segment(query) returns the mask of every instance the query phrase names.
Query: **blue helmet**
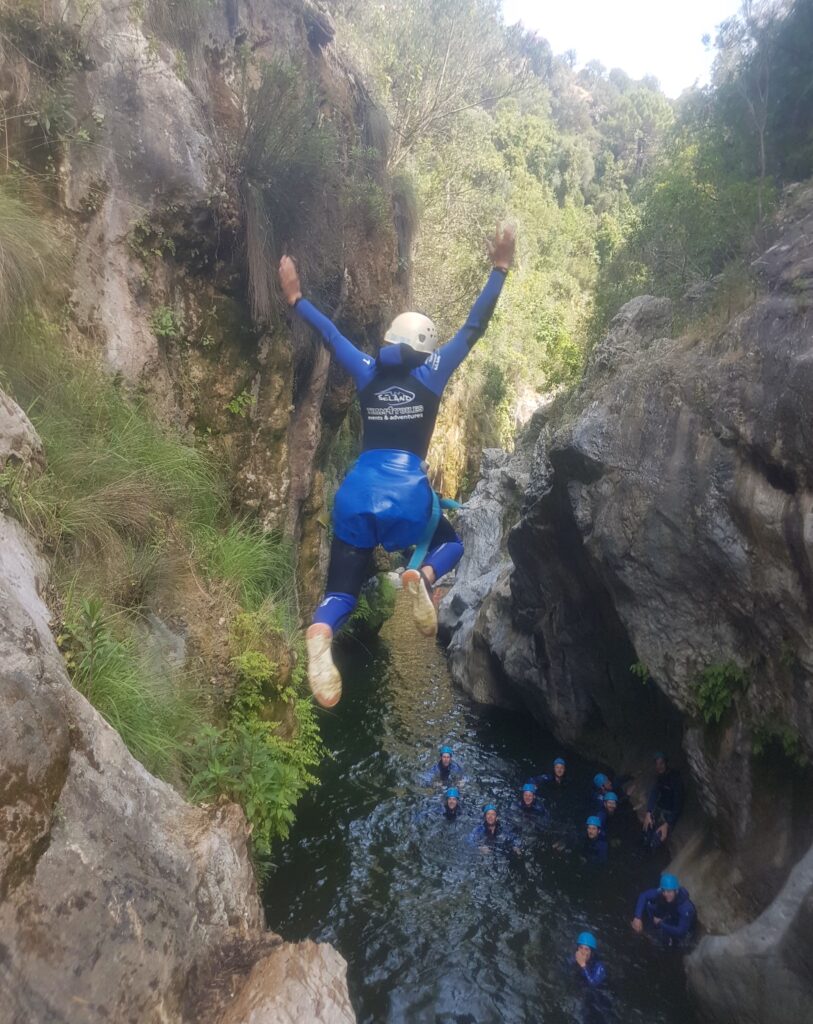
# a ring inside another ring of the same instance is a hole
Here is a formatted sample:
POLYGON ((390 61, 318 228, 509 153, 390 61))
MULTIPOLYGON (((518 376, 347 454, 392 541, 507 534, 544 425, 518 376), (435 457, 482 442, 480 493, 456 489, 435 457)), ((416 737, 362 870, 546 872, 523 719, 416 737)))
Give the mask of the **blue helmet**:
POLYGON ((559 757, 555 759, 554 758, 553 764, 554 766, 559 765, 566 766, 566 764, 563 758, 559 757))
POLYGON ((653 761, 663 760, 664 762, 668 761, 665 753, 661 751, 655 751, 653 755, 653 761))
POLYGON ((496 805, 492 803, 488 803, 483 806, 483 816, 490 811, 497 811, 496 805))
POLYGON ((601 821, 599 817, 595 816, 589 816, 586 820, 586 825, 589 826, 601 827, 601 821))
POLYGON ((600 787, 604 785, 608 780, 607 776, 603 773, 598 773, 593 777, 593 782, 596 787, 600 787))
POLYGON ((666 873, 661 875, 659 885, 660 890, 671 890, 678 891, 680 887, 678 879, 675 875, 666 873))
POLYGON ((453 798, 458 799, 460 798, 460 794, 458 789, 454 787, 451 787, 446 790, 445 795, 446 799, 453 798))
POLYGON ((526 792, 537 793, 537 786, 531 782, 527 782, 522 787, 522 792, 526 792))
POLYGON ((586 946, 593 950, 597 950, 597 941, 593 934, 589 932, 581 932, 577 938, 577 946, 586 946))
POLYGON ((447 745, 445 745, 440 748, 440 754, 441 756, 445 754, 452 755, 453 751, 451 747, 447 745))
POLYGON ((604 803, 612 801, 618 803, 618 797, 614 792, 610 791, 605 793, 603 797, 604 803))

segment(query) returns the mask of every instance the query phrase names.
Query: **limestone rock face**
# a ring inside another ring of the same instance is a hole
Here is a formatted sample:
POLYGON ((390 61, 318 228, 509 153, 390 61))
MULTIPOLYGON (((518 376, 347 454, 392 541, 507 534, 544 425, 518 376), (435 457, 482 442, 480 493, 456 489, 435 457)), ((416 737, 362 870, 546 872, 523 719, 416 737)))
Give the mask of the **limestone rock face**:
MULTIPOLYGON (((471 497, 457 516, 456 527, 464 544, 464 555, 457 570, 455 586, 442 601, 439 612, 439 629, 448 646, 449 661, 453 674, 471 696, 484 703, 511 705, 510 695, 495 677, 491 649, 497 646, 496 632, 502 623, 510 623, 510 610, 504 606, 496 617, 492 613, 492 603, 510 597, 508 583, 511 564, 503 540, 508 525, 517 512, 522 495, 528 481, 528 452, 521 451, 512 456, 496 448, 483 451, 481 477, 471 497), (483 643, 484 619, 493 621, 495 629, 485 629, 488 640, 483 643)), ((497 657, 503 666, 509 657, 506 647, 501 645, 497 657)), ((513 633, 521 645, 524 639, 513 633)))
POLYGON ((254 111, 249 98, 267 68, 280 79, 266 106, 295 106, 312 91, 315 110, 302 115, 301 132, 319 131, 308 118, 334 131, 342 152, 376 152, 384 184, 386 133, 378 141, 371 122, 384 120, 336 45, 333 20, 321 0, 265 0, 174 5, 113 1, 45 0, 42 15, 70 39, 81 56, 65 85, 71 122, 84 140, 63 147, 57 176, 66 234, 73 242, 72 330, 98 346, 111 370, 149 397, 163 418, 200 435, 232 470, 235 499, 267 528, 286 532, 302 555, 302 580, 315 576, 325 544, 326 496, 321 474, 330 442, 350 403, 351 390, 311 331, 289 316, 276 284, 276 263, 284 248, 298 259, 306 291, 362 347, 380 339, 384 326, 403 299, 394 221, 346 211, 334 188, 309 189, 324 168, 298 167, 297 139, 286 139, 278 167, 251 171, 248 165, 263 151, 263 131, 273 139, 275 110, 254 111), (281 225, 264 204, 270 178, 285 180, 287 195, 276 199, 281 225))
POLYGON ((33 425, 17 404, 4 392, 0 390, 0 473, 9 462, 27 465, 41 461, 42 451, 42 443, 33 425))
MULTIPOLYGON (((231 1004, 229 1024, 276 1024, 280 1021, 344 1022, 353 1020, 344 978, 344 960, 330 947, 286 945, 267 933, 248 851, 246 820, 235 804, 200 809, 186 804, 172 788, 154 778, 129 754, 120 739, 70 683, 49 628, 49 613, 41 598, 47 568, 19 525, 0 513, 0 1020, 3 1024, 125 1022, 142 1024, 203 1021, 195 996, 204 979, 211 1005, 231 1004)), ((0 449, 21 451, 16 439, 26 435, 28 448, 37 447, 24 417, 0 391, 0 408, 8 413, 0 434, 0 449)))
MULTIPOLYGON (((802 765, 813 751, 813 345, 813 189, 799 189, 777 228, 776 241, 754 265, 761 279, 753 303, 722 327, 707 322, 680 339, 670 338, 671 307, 666 300, 643 296, 624 306, 592 354, 581 390, 554 405, 530 439, 535 443, 520 514, 506 539, 510 562, 464 563, 446 605, 462 617, 452 640, 452 670, 463 685, 481 699, 522 703, 563 740, 638 776, 637 794, 644 791, 654 748, 669 749, 690 783, 690 806, 672 847, 681 876, 697 898, 705 925, 733 934, 703 941, 690 962, 691 984, 720 1020, 791 1021, 802 990, 810 1006, 812 974, 791 950, 801 933, 808 948, 813 940, 811 922, 801 906, 791 914, 787 875, 812 842, 810 785, 802 765), (715 673, 722 706, 719 724, 703 713, 698 689, 704 673, 715 673), (767 925, 779 950, 750 971, 767 925), (736 926, 764 911, 754 924, 739 932, 736 926), (757 1006, 773 1008, 760 1019, 757 1006), (629 671, 636 662, 644 680, 629 671)), ((808 874, 799 870, 793 891, 806 907, 813 895, 808 874)), ((497 494, 489 514, 498 522, 502 500, 497 494)), ((488 489, 489 467, 476 495, 488 489)))

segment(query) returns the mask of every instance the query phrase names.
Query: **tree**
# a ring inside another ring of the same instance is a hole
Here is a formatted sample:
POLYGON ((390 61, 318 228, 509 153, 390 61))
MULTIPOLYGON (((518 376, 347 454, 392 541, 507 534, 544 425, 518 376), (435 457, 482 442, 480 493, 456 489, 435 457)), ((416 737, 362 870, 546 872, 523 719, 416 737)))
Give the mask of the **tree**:
POLYGON ((714 71, 714 80, 722 101, 726 99, 725 92, 730 91, 737 97, 757 142, 758 191, 757 198, 760 224, 764 218, 764 190, 767 171, 766 138, 772 82, 777 53, 778 18, 787 11, 787 0, 772 3, 767 0, 743 0, 740 13, 721 24, 716 41, 718 51, 714 71))

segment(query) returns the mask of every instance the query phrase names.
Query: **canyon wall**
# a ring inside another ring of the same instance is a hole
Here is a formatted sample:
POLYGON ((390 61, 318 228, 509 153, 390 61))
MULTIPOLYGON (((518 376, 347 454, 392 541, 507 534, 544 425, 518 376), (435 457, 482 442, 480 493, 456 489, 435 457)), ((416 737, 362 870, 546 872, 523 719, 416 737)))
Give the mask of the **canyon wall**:
POLYGON ((669 300, 643 296, 625 305, 591 355, 581 388, 540 411, 516 454, 487 453, 484 476, 461 519, 467 554, 441 613, 454 676, 478 700, 526 706, 562 741, 635 776, 631 791, 640 808, 655 748, 667 750, 689 781, 690 805, 670 848, 674 867, 696 898, 705 926, 721 935, 703 939, 688 961, 689 982, 711 1020, 798 1021, 810 1004, 813 877, 810 758, 813 753, 813 274, 813 189, 800 186, 791 192, 773 242, 753 266, 759 284, 753 302, 731 317, 714 308, 678 337, 672 337, 673 310, 669 300), (497 565, 492 554, 502 537, 502 558, 497 565))

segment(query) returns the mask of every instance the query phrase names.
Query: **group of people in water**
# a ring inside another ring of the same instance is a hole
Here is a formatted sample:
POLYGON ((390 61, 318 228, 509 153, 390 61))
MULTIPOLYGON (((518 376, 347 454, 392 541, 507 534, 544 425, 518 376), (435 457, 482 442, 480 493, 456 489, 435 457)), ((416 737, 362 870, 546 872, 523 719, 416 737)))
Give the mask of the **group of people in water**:
MULTIPOLYGON (((521 852, 522 839, 518 825, 527 824, 544 826, 552 816, 540 789, 553 796, 570 784, 565 759, 556 757, 549 772, 533 776, 523 783, 509 814, 502 818, 495 803, 489 802, 482 807, 482 820, 469 833, 467 842, 481 850, 501 848, 513 853, 521 852)), ((662 873, 657 886, 642 891, 636 901, 630 926, 635 934, 648 934, 664 948, 682 948, 689 942, 695 923, 696 911, 688 892, 672 873, 662 873)), ((587 798, 587 814, 578 845, 556 840, 556 849, 578 849, 587 863, 601 865, 608 863, 612 822, 624 797, 622 786, 629 780, 622 778, 613 779, 601 772, 594 775, 592 789, 587 798)), ((683 792, 679 771, 671 768, 663 752, 654 754, 655 779, 649 792, 642 832, 642 845, 651 850, 661 847, 673 830, 682 812, 683 792)), ((436 764, 423 777, 424 784, 445 787, 438 813, 449 822, 465 818, 460 786, 465 780, 462 764, 456 761, 451 746, 442 746, 436 764)), ((590 989, 600 988, 608 978, 606 968, 598 956, 598 940, 591 931, 583 931, 576 937, 571 962, 572 968, 590 989)))

